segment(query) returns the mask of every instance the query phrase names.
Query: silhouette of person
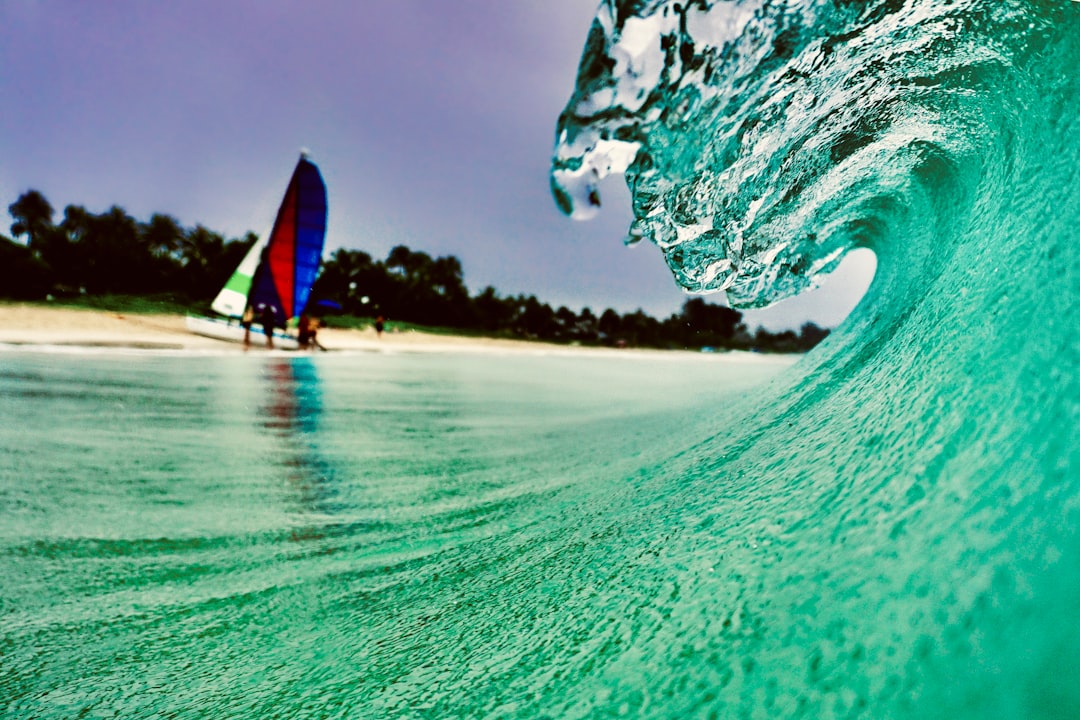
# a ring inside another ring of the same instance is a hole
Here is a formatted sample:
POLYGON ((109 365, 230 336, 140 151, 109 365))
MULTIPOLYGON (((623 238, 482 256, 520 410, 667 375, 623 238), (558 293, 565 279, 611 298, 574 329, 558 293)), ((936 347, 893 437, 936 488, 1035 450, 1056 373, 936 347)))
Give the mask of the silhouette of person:
POLYGON ((313 334, 314 324, 307 314, 302 314, 299 319, 298 326, 298 343, 301 349, 308 349, 311 345, 313 338, 313 334))
POLYGON ((260 304, 260 321, 266 336, 267 348, 273 349, 273 334, 276 323, 276 307, 268 304, 260 304))
POLYGON ((243 345, 246 350, 250 345, 250 331, 255 315, 254 308, 250 305, 248 305, 245 310, 241 319, 241 325, 244 329, 243 345))
POLYGON ((324 325, 319 318, 305 314, 299 318, 298 331, 298 341, 301 349, 306 349, 313 350, 319 347, 317 336, 319 328, 324 325))

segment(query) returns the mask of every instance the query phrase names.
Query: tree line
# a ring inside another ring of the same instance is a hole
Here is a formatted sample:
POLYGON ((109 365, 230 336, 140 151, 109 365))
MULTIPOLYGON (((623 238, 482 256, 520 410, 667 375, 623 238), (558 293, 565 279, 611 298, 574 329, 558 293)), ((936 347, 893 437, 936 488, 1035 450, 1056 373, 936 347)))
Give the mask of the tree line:
MULTIPOLYGON (((496 335, 581 344, 669 348, 756 349, 777 352, 805 352, 826 337, 829 331, 808 322, 797 332, 749 331, 738 311, 697 298, 687 299, 680 311, 661 321, 639 310, 623 315, 608 307, 597 315, 587 306, 578 313, 564 306, 554 308, 531 295, 502 295, 490 285, 474 295, 466 287, 461 261, 454 256, 436 257, 398 245, 381 261, 359 250, 338 249, 323 264, 311 296, 312 303, 339 306, 342 318, 372 318, 381 315, 391 320, 496 335)), ((253 232, 231 240, 200 225, 188 229, 168 215, 156 214, 142 223, 117 206, 97 215, 73 204, 66 207, 58 224, 55 211, 40 191, 28 190, 9 206, 12 235, 26 244, 0 236, 0 297, 29 300, 78 295, 165 295, 195 310, 205 310, 257 238, 253 232)))
POLYGON ((169 295, 194 304, 214 298, 257 237, 252 232, 239 239, 229 239, 200 225, 187 229, 169 215, 155 214, 146 222, 137 221, 116 205, 98 215, 76 205, 67 205, 59 223, 54 223, 55 211, 41 192, 30 189, 7 208, 14 221, 10 230, 16 238, 26 237, 25 246, 5 237, 0 244, 0 295, 14 299, 42 299, 49 295, 61 297, 75 295, 139 295, 152 294, 169 295))
POLYGON ((623 315, 608 307, 598 315, 586 306, 579 313, 565 306, 555 308, 531 295, 502 295, 491 285, 470 296, 460 261, 455 256, 437 257, 399 245, 390 250, 385 260, 377 260, 364 251, 339 249, 325 262, 311 297, 339 302, 345 314, 364 317, 380 315, 413 323, 550 341, 665 348, 757 349, 778 352, 800 352, 808 350, 826 337, 829 331, 809 322, 796 332, 771 333, 761 328, 752 333, 743 322, 740 311, 707 302, 699 297, 687 299, 680 311, 660 321, 639 309, 623 315))

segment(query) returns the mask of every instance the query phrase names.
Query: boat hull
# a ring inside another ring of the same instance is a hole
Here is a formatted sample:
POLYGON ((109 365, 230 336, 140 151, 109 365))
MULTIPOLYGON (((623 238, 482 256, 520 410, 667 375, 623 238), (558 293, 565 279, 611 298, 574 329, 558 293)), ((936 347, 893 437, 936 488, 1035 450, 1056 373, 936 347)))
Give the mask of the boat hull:
MULTIPOLYGON (((186 326, 189 331, 199 335, 224 341, 242 343, 244 339, 245 331, 237 320, 230 320, 188 315, 186 319, 186 326)), ((274 349, 294 350, 299 349, 299 343, 296 337, 291 336, 281 331, 275 331, 273 335, 274 349)), ((252 346, 264 347, 266 343, 266 336, 262 327, 257 324, 253 324, 250 330, 250 342, 252 346)))

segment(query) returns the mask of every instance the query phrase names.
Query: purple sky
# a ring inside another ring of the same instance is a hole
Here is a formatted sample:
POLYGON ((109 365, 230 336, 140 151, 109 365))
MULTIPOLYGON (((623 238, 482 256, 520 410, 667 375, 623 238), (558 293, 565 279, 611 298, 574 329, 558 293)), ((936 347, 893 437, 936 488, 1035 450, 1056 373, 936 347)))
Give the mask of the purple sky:
MULTIPOLYGON (((2 0, 0 9, 0 171, 0 202, 4 209, 29 187, 42 191, 59 213, 70 202, 99 213, 115 203, 143 221, 156 211, 171 214, 187 227, 200 223, 234 238, 249 230, 266 234, 301 146, 308 148, 327 181, 330 205, 327 246, 363 249, 381 260, 396 243, 436 255, 457 254, 473 292, 493 284, 502 294, 532 293, 555 306, 630 311, 639 307, 659 318, 677 310, 684 300, 654 246, 622 247, 630 217, 628 194, 620 177, 602 187, 605 209, 596 220, 581 224, 561 217, 550 197, 548 172, 555 122, 573 87, 578 59, 595 9, 592 0, 334 0, 185 0, 171 3, 140 0, 2 0)), ((827 288, 746 316, 751 326, 796 327, 807 319, 834 326, 860 296, 872 265, 863 260, 841 270, 827 288)), ((0 231, 7 232, 11 219, 0 213, 0 231)))

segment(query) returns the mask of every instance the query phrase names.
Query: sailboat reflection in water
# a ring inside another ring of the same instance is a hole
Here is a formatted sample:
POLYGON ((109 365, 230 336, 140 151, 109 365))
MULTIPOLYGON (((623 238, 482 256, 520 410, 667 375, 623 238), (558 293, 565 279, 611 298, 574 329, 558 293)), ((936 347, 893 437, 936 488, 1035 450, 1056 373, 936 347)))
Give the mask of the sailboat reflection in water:
POLYGON ((332 486, 333 471, 319 452, 316 441, 322 415, 322 390, 314 362, 297 359, 275 358, 266 365, 263 376, 266 385, 265 404, 260 407, 258 428, 273 439, 271 467, 280 468, 289 494, 295 500, 295 514, 301 519, 290 536, 293 540, 317 540, 323 537, 320 518, 334 513, 336 493, 332 486))

